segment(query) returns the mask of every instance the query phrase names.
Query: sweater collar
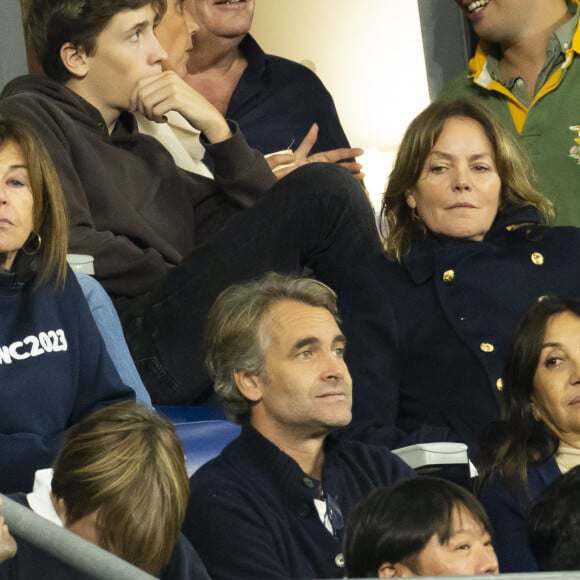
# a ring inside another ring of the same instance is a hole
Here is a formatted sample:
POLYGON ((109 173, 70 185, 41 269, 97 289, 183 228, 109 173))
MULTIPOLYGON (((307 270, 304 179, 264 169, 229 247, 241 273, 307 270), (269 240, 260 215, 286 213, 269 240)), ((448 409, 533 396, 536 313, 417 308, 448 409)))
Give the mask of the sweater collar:
POLYGON ((429 232, 425 235, 421 232, 417 232, 411 244, 411 251, 401 259, 402 265, 406 268, 416 284, 422 284, 433 276, 435 269, 437 255, 441 252, 454 248, 461 253, 480 250, 482 243, 501 245, 505 244, 514 225, 531 224, 536 225, 540 223, 540 215, 537 209, 531 206, 526 206, 510 212, 499 212, 490 229, 485 236, 482 242, 467 240, 454 240, 441 236, 437 236, 429 232))
MULTIPOLYGON (((248 459, 256 464, 258 471, 265 473, 273 481, 275 485, 283 490, 285 495, 299 499, 303 501, 305 496, 312 500, 317 497, 320 486, 320 481, 303 472, 295 460, 281 450, 249 424, 244 424, 239 440, 247 449, 251 450, 251 455, 248 459)), ((334 462, 335 450, 341 441, 331 433, 326 438, 324 442, 325 459, 323 469, 322 486, 324 490, 325 473, 330 465, 334 462)))

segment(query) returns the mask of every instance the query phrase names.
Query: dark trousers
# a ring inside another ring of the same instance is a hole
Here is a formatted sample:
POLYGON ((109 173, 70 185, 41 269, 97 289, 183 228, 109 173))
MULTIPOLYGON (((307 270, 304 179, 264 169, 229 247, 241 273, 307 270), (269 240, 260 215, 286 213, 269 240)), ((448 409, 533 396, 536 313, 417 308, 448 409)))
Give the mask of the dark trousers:
POLYGON ((296 170, 280 181, 253 206, 236 214, 206 242, 198 247, 169 273, 163 287, 145 296, 131 317, 120 311, 129 345, 138 368, 155 405, 193 405, 213 402, 211 380, 205 367, 204 328, 208 312, 218 294, 231 284, 259 277, 270 271, 299 275, 306 268, 311 269, 315 277, 338 290, 343 279, 362 260, 381 251, 373 212, 362 188, 343 168, 330 164, 310 164, 296 170))

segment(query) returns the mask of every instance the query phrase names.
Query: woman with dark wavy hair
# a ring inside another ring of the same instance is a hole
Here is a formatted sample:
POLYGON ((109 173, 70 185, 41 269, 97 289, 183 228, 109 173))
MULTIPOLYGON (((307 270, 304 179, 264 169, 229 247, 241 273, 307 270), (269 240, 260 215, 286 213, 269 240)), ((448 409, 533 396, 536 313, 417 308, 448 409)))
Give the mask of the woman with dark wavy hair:
POLYGON ((580 464, 580 299, 549 296, 543 298, 527 312, 517 328, 507 358, 504 376, 504 407, 501 420, 490 425, 484 434, 480 467, 480 475, 483 481, 481 499, 492 521, 496 535, 498 556, 502 572, 537 571, 537 565, 528 545, 526 527, 526 512, 531 502, 539 496, 549 484, 573 467, 580 464))

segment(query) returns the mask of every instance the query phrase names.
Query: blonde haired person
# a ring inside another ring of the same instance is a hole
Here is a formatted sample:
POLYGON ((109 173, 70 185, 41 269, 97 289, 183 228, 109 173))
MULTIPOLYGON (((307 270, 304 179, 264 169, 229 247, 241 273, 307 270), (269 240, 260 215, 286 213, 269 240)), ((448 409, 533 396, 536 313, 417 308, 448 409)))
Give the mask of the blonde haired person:
POLYGON ((398 446, 413 434, 414 440, 445 437, 466 443, 475 457, 481 430, 499 415, 503 384, 502 370, 506 346, 514 324, 526 308, 544 294, 580 292, 580 229, 549 226, 554 216, 551 202, 533 188, 531 167, 512 136, 499 123, 493 114, 478 102, 460 101, 432 103, 412 121, 403 138, 382 203, 384 254, 354 270, 344 288, 337 288, 348 342, 347 361, 357 388, 354 392, 353 413, 354 436, 398 446), (402 436, 392 438, 386 428, 402 430, 402 436))
MULTIPOLYGON (((127 401, 95 412, 72 429, 57 456, 52 470, 37 474, 37 484, 32 494, 17 496, 13 498, 29 505, 34 511, 147 572, 164 579, 207 578, 204 566, 180 531, 188 499, 189 486, 183 450, 172 423, 152 409, 127 401)), ((33 577, 41 569, 49 571, 60 580, 78 578, 77 574, 19 539, 20 551, 15 566, 21 578, 33 577)))
POLYGON ((67 225, 64 197, 53 163, 39 139, 22 123, 0 117, 0 321, 0 383, 4 402, 0 407, 0 492, 29 491, 35 470, 50 466, 66 430, 96 408, 135 396, 133 391, 123 384, 110 359, 75 277, 66 265, 67 225))

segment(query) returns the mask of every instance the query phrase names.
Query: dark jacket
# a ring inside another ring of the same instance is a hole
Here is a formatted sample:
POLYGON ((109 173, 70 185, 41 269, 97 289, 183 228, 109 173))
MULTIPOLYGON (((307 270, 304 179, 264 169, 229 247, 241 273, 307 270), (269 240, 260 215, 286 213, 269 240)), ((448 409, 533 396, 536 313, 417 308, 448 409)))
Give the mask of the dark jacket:
POLYGON ((525 513, 531 502, 539 497, 548 486, 562 475, 553 456, 546 461, 528 465, 527 488, 520 493, 514 492, 503 478, 497 477, 485 483, 481 490, 480 499, 488 514, 491 521, 494 533, 494 548, 498 558, 500 572, 504 573, 515 572, 532 572, 538 570, 538 565, 530 549, 527 538, 527 527, 525 513), (529 494, 526 498, 525 490, 529 494))
POLYGON ((324 494, 333 498, 346 520, 354 505, 373 488, 414 476, 414 471, 386 449, 338 439, 331 435, 325 440, 325 459, 321 482, 316 481, 301 470, 297 463, 251 427, 244 426, 240 437, 227 446, 219 456, 202 467, 191 478, 190 500, 183 530, 203 560, 213 580, 280 578, 338 578, 344 575, 342 551, 342 528, 333 535, 322 524, 312 501, 317 497, 320 482, 324 494))
MULTIPOLYGON (((412 432, 428 424, 449 428, 452 438, 469 444, 474 452, 482 428, 498 417, 502 385, 501 378, 505 351, 515 324, 527 307, 546 294, 580 294, 580 229, 569 227, 551 228, 538 225, 539 217, 535 209, 526 208, 509 215, 500 214, 482 242, 444 240, 430 234, 415 240, 410 251, 399 264, 380 256, 354 271, 347 286, 339 290, 340 310, 344 320, 343 328, 348 340, 346 358, 353 380, 353 423, 362 438, 369 436, 366 426, 370 423, 412 432), (508 228, 515 224, 530 224, 517 228, 508 228)), ((381 443, 380 428, 370 439, 381 443)))
POLYGON ((122 113, 111 135, 97 109, 68 88, 50 79, 30 77, 14 79, 3 90, 0 102, 0 114, 25 120, 43 140, 55 164, 68 203, 70 227, 70 252, 94 255, 96 276, 112 296, 134 297, 142 295, 163 281, 168 271, 221 226, 229 215, 253 202, 277 181, 260 153, 249 148, 237 128, 232 138, 214 145, 205 144, 215 163, 215 181, 179 169, 163 146, 152 137, 139 134, 133 114, 122 113))
POLYGON ((289 148, 296 149, 314 122, 319 125, 319 137, 312 149, 312 153, 350 146, 341 124, 332 97, 315 73, 303 65, 281 57, 265 54, 252 37, 247 34, 239 48, 248 63, 235 89, 225 115, 237 123, 251 146, 267 154, 289 148))
POLYGON ((69 268, 64 289, 57 289, 52 282, 36 288, 22 263, 29 260, 20 256, 10 272, 0 268, 0 383, 2 398, 0 409, 0 493, 31 490, 35 470, 50 466, 67 429, 97 408, 134 397, 134 391, 123 384, 113 365, 73 272, 69 268))

